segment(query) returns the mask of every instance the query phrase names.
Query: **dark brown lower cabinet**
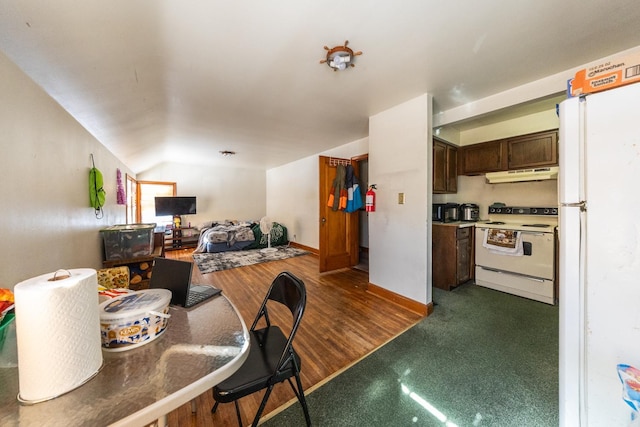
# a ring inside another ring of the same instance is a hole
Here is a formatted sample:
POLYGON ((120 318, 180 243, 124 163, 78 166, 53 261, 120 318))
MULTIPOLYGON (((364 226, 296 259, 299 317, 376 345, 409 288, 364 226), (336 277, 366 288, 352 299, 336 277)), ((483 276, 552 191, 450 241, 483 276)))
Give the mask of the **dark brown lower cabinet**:
POLYGON ((432 236, 433 286, 449 291, 450 289, 468 281, 473 278, 473 231, 474 227, 459 227, 455 225, 437 224, 434 223, 432 229, 432 236))

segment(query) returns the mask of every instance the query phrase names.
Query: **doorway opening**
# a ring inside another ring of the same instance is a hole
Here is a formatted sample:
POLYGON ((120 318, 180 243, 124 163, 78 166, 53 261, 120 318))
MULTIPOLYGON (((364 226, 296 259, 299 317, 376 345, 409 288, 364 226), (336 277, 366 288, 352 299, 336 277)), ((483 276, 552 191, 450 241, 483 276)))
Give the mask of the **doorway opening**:
MULTIPOLYGON (((369 213, 363 208, 358 212, 359 218, 359 240, 358 244, 359 252, 359 263, 353 268, 368 272, 369 270, 369 224, 368 219, 369 213)), ((368 189, 368 155, 364 155, 353 159, 358 161, 359 169, 359 177, 360 185, 362 186, 361 191, 363 195, 368 189)))

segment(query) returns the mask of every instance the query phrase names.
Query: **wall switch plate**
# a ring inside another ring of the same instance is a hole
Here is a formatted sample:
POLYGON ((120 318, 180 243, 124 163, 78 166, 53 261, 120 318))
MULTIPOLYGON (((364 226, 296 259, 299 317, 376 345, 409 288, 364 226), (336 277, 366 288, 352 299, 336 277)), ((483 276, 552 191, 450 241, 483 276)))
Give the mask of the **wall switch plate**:
POLYGON ((405 194, 403 193, 398 193, 398 204, 404 204, 405 202, 405 194))

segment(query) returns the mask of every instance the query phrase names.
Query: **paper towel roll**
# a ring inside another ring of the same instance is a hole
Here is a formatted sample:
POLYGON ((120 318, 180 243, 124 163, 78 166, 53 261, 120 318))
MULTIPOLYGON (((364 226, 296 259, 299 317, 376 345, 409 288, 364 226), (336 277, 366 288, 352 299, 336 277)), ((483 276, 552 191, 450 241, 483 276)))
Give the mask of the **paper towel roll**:
POLYGON ((18 351, 19 399, 24 402, 33 403, 53 398, 72 390, 86 382, 98 372, 102 365, 102 359, 98 306, 97 277, 95 269, 72 269, 46 274, 23 281, 14 287, 15 301, 17 347, 18 351))

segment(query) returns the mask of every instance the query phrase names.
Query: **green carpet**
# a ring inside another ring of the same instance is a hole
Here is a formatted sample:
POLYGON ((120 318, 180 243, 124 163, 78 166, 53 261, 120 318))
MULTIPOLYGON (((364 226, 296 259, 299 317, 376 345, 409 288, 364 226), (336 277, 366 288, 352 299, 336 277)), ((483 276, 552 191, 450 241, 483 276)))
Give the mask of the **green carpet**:
MULTIPOLYGON (((313 426, 520 426, 557 426, 559 422, 558 409, 558 307, 467 284, 449 292, 434 289, 434 313, 406 332, 307 396, 313 426)), ((267 421, 262 426, 305 426, 301 406, 297 403, 267 421)), ((286 383, 277 387, 289 387, 286 383)))

